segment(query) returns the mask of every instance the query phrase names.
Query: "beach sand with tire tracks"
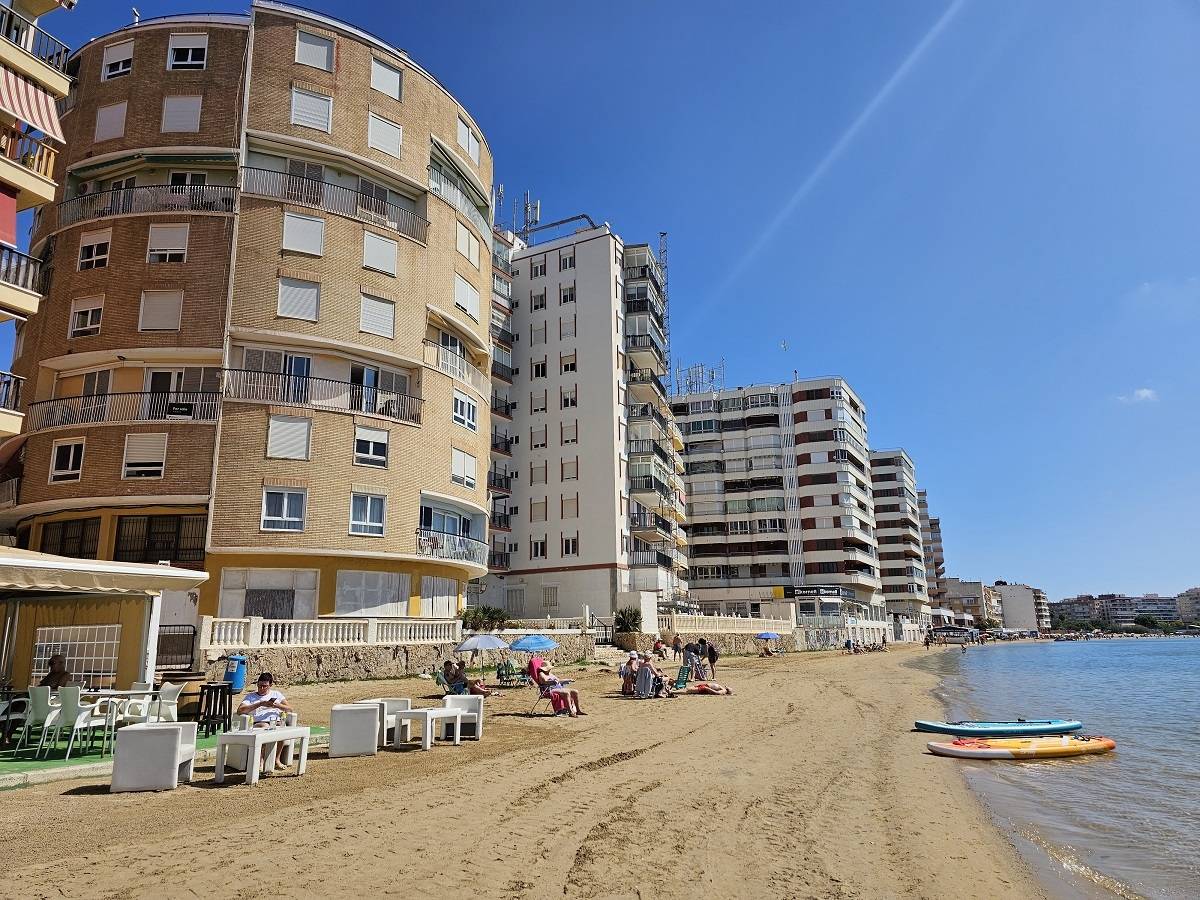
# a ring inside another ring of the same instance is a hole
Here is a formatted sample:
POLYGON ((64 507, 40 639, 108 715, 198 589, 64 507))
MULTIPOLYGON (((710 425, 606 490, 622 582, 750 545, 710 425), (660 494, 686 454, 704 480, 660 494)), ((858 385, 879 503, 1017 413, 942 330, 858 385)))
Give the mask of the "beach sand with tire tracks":
MULTIPOLYGON (((528 717, 533 690, 510 690, 488 702, 484 741, 331 761, 315 750, 305 777, 273 776, 252 789, 234 781, 215 786, 210 765, 197 767, 196 782, 171 793, 108 795, 106 780, 58 782, 0 794, 0 823, 5 860, 0 897, 174 897, 425 896, 630 898, 649 897, 943 898, 968 894, 993 898, 1045 898, 1045 892, 966 786, 955 762, 924 753, 925 736, 910 732, 912 720, 941 712, 929 693, 937 678, 903 663, 924 650, 913 647, 882 654, 799 653, 771 659, 731 658, 720 663, 719 680, 736 690, 733 697, 684 696, 671 700, 635 701, 621 698, 615 675, 564 667, 562 675, 576 678, 589 715, 581 718, 528 717)), ((410 680, 282 686, 307 723, 326 722, 330 704, 369 696, 432 696, 430 681, 410 680)))

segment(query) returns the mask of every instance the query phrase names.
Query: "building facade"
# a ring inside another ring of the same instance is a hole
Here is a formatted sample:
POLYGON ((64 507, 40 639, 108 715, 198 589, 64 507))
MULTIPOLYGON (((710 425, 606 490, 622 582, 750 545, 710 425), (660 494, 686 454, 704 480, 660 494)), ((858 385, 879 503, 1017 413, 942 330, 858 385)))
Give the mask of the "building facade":
POLYGON ((921 526, 920 496, 917 487, 915 467, 911 458, 903 449, 871 451, 871 467, 879 566, 884 597, 896 640, 923 640, 932 623, 932 608, 927 586, 927 570, 921 526))
POLYGON ((1183 622, 1190 623, 1200 621, 1200 587, 1194 587, 1183 592, 1175 598, 1180 617, 1183 622))
POLYGON ((767 613, 771 602, 793 600, 799 624, 837 623, 865 642, 881 641, 888 632, 887 612, 881 589, 865 405, 843 378, 824 378, 707 392, 684 393, 674 397, 672 407, 684 432, 691 568, 689 572, 690 594, 705 612, 767 613))
POLYGON ((982 629, 988 620, 1003 624, 1003 609, 1001 595, 991 586, 979 581, 968 581, 952 577, 944 579, 947 606, 955 613, 955 624, 982 629))
POLYGON ((946 575, 946 567, 940 518, 931 517, 926 490, 918 490, 918 504, 920 515, 923 555, 926 566, 926 579, 927 591, 931 605, 938 608, 946 596, 943 581, 946 575))
POLYGON ((992 588, 1001 596, 1003 623, 1004 628, 1025 631, 1045 631, 1050 629, 1050 616, 1049 603, 1043 590, 1027 585, 997 581, 992 588))
POLYGON ((494 512, 508 529, 505 569, 495 565, 484 600, 520 617, 610 616, 621 606, 639 606, 646 617, 686 592, 683 517, 681 435, 670 414, 663 379, 668 371, 667 306, 662 268, 647 244, 627 244, 606 224, 597 226, 588 219, 588 225, 566 236, 539 242, 516 241, 511 257, 512 281, 511 328, 517 351, 511 358, 511 419, 497 417, 493 439, 506 445, 515 460, 510 493, 494 512))
POLYGON ((307 10, 259 0, 247 15, 173 16, 142 21, 91 41, 71 56, 67 72, 75 78, 62 120, 69 148, 57 159, 58 203, 40 210, 30 250, 45 268, 46 299, 25 330, 13 369, 26 379, 23 466, 17 503, 4 513, 21 546, 75 556, 206 567, 212 578, 196 595, 167 598, 163 621, 190 621, 198 614, 304 619, 322 615, 450 617, 460 610, 465 582, 486 572, 490 411, 491 311, 479 299, 492 296, 490 152, 476 122, 445 88, 407 55, 349 24, 307 10))

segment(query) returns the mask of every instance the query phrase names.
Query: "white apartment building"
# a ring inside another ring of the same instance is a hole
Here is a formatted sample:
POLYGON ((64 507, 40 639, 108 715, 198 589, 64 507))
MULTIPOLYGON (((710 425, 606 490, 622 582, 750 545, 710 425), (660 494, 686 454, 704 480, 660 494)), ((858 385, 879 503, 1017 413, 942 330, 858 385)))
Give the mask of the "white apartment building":
POLYGON ((992 589, 1001 595, 1003 626, 1008 629, 1027 631, 1047 631, 1050 627, 1049 601, 1044 592, 1040 589, 1027 585, 997 581, 992 589))
POLYGON ((1200 587, 1193 587, 1183 592, 1176 597, 1176 603, 1182 621, 1189 623, 1200 620, 1200 587))
POLYGON ((882 589, 896 640, 922 640, 932 624, 932 609, 926 583, 926 568, 921 529, 921 515, 914 462, 904 449, 871 451, 871 474, 876 522, 876 537, 882 589))
POLYGON ((713 392, 684 393, 673 398, 672 408, 685 436, 691 597, 705 612, 778 615, 782 602, 793 604, 798 624, 846 627, 859 641, 880 642, 887 632, 886 608, 880 589, 864 403, 842 378, 822 378, 777 385, 757 385, 713 392))
POLYGON ((1003 624, 1003 609, 1001 595, 991 586, 979 581, 968 581, 953 577, 942 579, 946 592, 946 602, 955 614, 955 624, 982 629, 988 620, 1003 624))
POLYGON ((494 438, 513 459, 507 495, 494 501, 492 528, 507 527, 503 551, 493 538, 493 568, 481 602, 501 606, 516 618, 575 617, 586 612, 607 617, 624 605, 641 606, 644 618, 686 591, 683 519, 681 436, 671 417, 663 381, 669 367, 662 271, 649 245, 627 245, 605 224, 528 246, 517 240, 505 265, 511 280, 511 352, 504 364, 512 386, 497 399, 510 417, 494 438))

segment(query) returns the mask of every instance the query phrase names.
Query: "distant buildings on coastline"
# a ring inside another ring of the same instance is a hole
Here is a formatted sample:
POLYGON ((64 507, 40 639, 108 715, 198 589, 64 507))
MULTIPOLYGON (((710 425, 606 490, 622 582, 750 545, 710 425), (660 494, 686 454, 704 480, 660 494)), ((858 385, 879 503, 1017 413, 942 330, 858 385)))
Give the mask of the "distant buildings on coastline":
POLYGON ((1174 597, 1155 594, 1132 596, 1120 594, 1080 595, 1051 604, 1054 621, 1079 622, 1099 622, 1113 626, 1133 625, 1138 617, 1151 617, 1161 622, 1171 623, 1196 621, 1200 615, 1200 586, 1184 592, 1174 597))

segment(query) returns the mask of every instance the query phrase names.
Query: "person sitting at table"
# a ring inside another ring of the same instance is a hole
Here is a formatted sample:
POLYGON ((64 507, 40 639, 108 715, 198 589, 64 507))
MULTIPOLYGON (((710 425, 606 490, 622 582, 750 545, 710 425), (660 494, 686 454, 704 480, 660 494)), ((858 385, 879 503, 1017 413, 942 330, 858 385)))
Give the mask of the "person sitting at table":
MULTIPOLYGON (((246 694, 237 708, 237 715, 250 715, 254 728, 273 727, 282 723, 286 714, 292 711, 283 694, 273 687, 274 683, 273 674, 264 672, 258 676, 255 690, 246 694)), ((263 747, 261 761, 261 772, 268 773, 276 769, 278 744, 263 747), (270 766, 266 765, 268 752, 270 752, 270 766)))
POLYGON ((73 678, 66 665, 66 658, 64 654, 55 654, 50 657, 48 674, 41 681, 39 686, 48 687, 55 691, 69 684, 73 678))

